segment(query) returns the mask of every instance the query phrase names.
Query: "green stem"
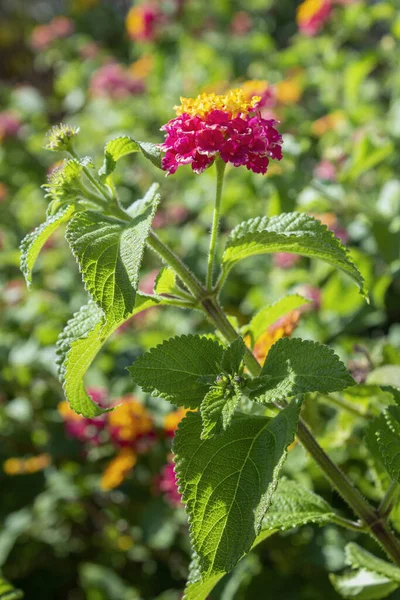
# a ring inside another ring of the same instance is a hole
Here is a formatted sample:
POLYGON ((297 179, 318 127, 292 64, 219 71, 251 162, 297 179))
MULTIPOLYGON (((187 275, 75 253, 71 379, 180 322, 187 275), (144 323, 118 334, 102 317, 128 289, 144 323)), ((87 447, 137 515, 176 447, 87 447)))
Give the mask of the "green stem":
POLYGON ((332 395, 329 396, 324 394, 319 394, 319 397, 328 403, 332 404, 336 406, 345 410, 353 415, 367 419, 373 419, 374 417, 373 415, 367 412, 363 412, 359 407, 343 399, 336 397, 332 395))
POLYGON ((331 522, 332 522, 340 526, 353 531, 361 532, 365 532, 365 528, 362 524, 362 523, 356 521, 352 521, 335 514, 330 518, 331 522))
MULTIPOLYGON (((349 479, 330 458, 320 446, 302 419, 300 419, 297 434, 298 439, 320 467, 333 486, 341 495, 366 527, 396 564, 400 567, 400 543, 393 534, 385 521, 381 516, 367 501, 349 479)), ((229 342, 235 340, 239 335, 230 323, 222 309, 214 297, 204 295, 205 291, 195 277, 178 257, 151 231, 148 241, 149 246, 158 253, 165 262, 170 265, 203 307, 209 319, 229 342)), ((251 351, 247 348, 244 360, 251 375, 255 378, 259 374, 261 367, 251 351)))
POLYGON ((393 481, 389 487, 387 491, 378 508, 378 512, 383 519, 387 519, 399 499, 400 489, 400 485, 396 482, 393 481))
POLYGON ((204 298, 207 294, 198 280, 183 263, 181 259, 166 246, 156 234, 153 230, 150 230, 149 236, 146 243, 163 259, 165 263, 173 269, 187 288, 197 300, 204 298))
MULTIPOLYGON (((93 176, 88 168, 85 165, 82 170, 88 179, 91 183, 100 193, 104 197, 108 205, 111 199, 108 193, 106 188, 93 176)), ((79 161, 80 158, 77 152, 72 148, 69 152, 72 157, 79 161)))
POLYGON ((218 156, 215 161, 217 176, 216 193, 212 224, 210 242, 207 273, 206 284, 207 289, 211 291, 213 284, 214 267, 218 236, 221 204, 224 175, 226 165, 224 161, 218 156))

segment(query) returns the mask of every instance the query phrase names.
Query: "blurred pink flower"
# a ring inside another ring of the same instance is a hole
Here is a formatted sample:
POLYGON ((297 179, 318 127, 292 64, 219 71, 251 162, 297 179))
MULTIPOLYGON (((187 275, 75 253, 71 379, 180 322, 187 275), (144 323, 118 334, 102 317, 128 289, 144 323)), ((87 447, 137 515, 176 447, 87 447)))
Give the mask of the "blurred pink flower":
POLYGON ((252 27, 252 22, 251 17, 248 12, 243 11, 239 11, 234 14, 231 23, 230 28, 233 35, 244 36, 248 34, 252 27))
POLYGON ((112 99, 118 99, 125 98, 129 96, 143 93, 145 89, 143 81, 133 77, 129 70, 125 68, 121 65, 116 63, 110 63, 99 68, 92 76, 90 84, 90 93, 94 96, 101 96, 108 97, 112 99))
MULTIPOLYGON (((86 442, 92 445, 99 445, 102 440, 101 433, 105 430, 107 423, 107 413, 101 415, 93 418, 86 418, 75 413, 70 407, 67 401, 61 401, 58 406, 58 410, 63 418, 67 435, 82 442, 86 442)), ((106 391, 102 388, 88 388, 87 392, 94 402, 103 408, 107 407, 107 402, 108 396, 106 391)))
POLYGON ((140 281, 139 286, 139 291, 140 291, 146 294, 151 294, 153 293, 155 281, 159 272, 159 269, 155 269, 145 275, 140 281))
POLYGON ((309 284, 305 284, 299 287, 295 290, 302 296, 303 296, 312 302, 303 306, 305 307, 301 307, 301 312, 305 312, 313 310, 319 310, 321 303, 321 290, 309 284))
POLYGON ((20 118, 13 112, 9 110, 4 111, 0 112, 0 142, 6 138, 16 137, 20 129, 22 124, 20 118))
POLYGON ((301 257, 295 254, 282 252, 279 252, 273 255, 273 263, 275 267, 282 269, 289 269, 296 265, 301 259, 301 257))
POLYGON ((151 41, 156 37, 157 31, 157 26, 161 19, 161 14, 159 6, 154 2, 149 1, 139 5, 133 6, 129 11, 126 18, 126 27, 129 38, 133 41, 151 41))
POLYGON ((47 24, 36 26, 32 31, 30 41, 32 48, 37 51, 42 51, 48 48, 55 40, 65 38, 71 35, 75 30, 73 21, 67 17, 63 16, 57 16, 47 24))
POLYGON ((299 6, 297 10, 297 21, 300 32, 309 36, 313 36, 317 34, 329 18, 332 10, 333 0, 304 0, 299 6))
POLYGON ((189 212, 187 208, 181 204, 173 204, 171 205, 167 204, 165 210, 162 209, 157 212, 154 218, 152 225, 154 229, 165 227, 169 225, 177 225, 185 221, 189 217, 189 212))
POLYGON ((168 462, 163 468, 160 474, 158 485, 159 490, 162 492, 166 499, 171 505, 176 506, 181 506, 181 496, 178 490, 177 481, 177 477, 175 471, 173 462, 168 462))
POLYGON ((328 181, 336 181, 336 168, 334 164, 330 161, 325 158, 318 163, 314 169, 314 173, 313 173, 316 178, 328 181))

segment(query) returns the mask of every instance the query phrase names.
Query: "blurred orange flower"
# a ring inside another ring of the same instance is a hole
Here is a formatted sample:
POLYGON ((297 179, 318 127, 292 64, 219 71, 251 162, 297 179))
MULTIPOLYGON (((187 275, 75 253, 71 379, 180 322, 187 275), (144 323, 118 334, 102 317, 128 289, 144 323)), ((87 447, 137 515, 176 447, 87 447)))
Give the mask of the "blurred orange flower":
POLYGON ((118 454, 107 466, 102 476, 100 485, 103 490, 111 490, 120 485, 136 464, 137 458, 136 452, 131 448, 122 448, 118 454))
POLYGON ((311 132, 316 136, 320 137, 328 131, 334 129, 345 122, 345 116, 343 111, 338 110, 324 116, 317 120, 313 122, 311 128, 311 132))
POLYGON ((25 474, 32 474, 45 469, 51 464, 51 458, 49 454, 44 453, 28 458, 22 458, 12 457, 3 462, 3 469, 6 474, 11 476, 25 474))
MULTIPOLYGON (((301 310, 293 310, 268 327, 268 328, 256 341, 253 350, 254 355, 261 364, 264 364, 268 353, 272 346, 281 338, 290 336, 296 328, 299 322, 301 314, 301 310)), ((250 347, 250 336, 246 336, 244 340, 247 346, 250 347)))
POLYGON ((189 410, 182 407, 175 411, 171 412, 164 417, 164 430, 168 435, 173 436, 180 422, 185 416, 188 411, 189 410))

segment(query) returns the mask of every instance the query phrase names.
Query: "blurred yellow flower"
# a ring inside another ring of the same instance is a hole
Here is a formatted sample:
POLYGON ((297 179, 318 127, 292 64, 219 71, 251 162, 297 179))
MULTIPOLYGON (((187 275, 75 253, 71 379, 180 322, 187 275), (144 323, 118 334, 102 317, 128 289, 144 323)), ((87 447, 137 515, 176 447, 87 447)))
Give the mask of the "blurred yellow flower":
POLYGON ((317 120, 312 123, 311 130, 313 134, 317 136, 321 136, 330 130, 334 129, 345 121, 345 116, 342 110, 338 110, 324 116, 317 120))
POLYGON ((165 432, 170 435, 174 435, 175 431, 177 428, 180 422, 185 416, 188 411, 189 410, 182 407, 175 411, 171 412, 164 417, 164 424, 163 422, 165 432))
MULTIPOLYGON (((257 359, 262 364, 264 364, 268 353, 272 346, 280 339, 284 337, 288 337, 293 333, 299 322, 301 314, 299 310, 293 310, 270 326, 268 328, 256 341, 253 349, 253 353, 257 359)), ((250 346, 250 337, 246 336, 244 339, 246 345, 250 346)))
POLYGON ((293 104, 297 103, 300 99, 302 94, 302 87, 300 82, 300 78, 294 77, 278 82, 275 86, 275 90, 277 102, 283 104, 293 104))
POLYGON ((108 423, 114 438, 120 443, 131 442, 140 436, 150 433, 153 429, 153 422, 150 414, 144 406, 132 396, 121 397, 122 404, 109 413, 108 419, 108 423))
POLYGON ((136 464, 137 458, 136 452, 131 448, 122 448, 116 457, 109 463, 102 476, 100 485, 103 490, 111 490, 120 485, 136 464))
POLYGON ((267 89, 269 84, 266 80, 247 80, 240 86, 243 91, 246 99, 250 99, 256 96, 262 96, 267 89))
POLYGON ((150 74, 154 67, 154 58, 151 54, 146 54, 134 62, 130 65, 129 70, 133 77, 140 79, 144 79, 150 74))
POLYGON ((32 474, 45 469, 51 464, 51 459, 50 454, 39 454, 39 455, 27 458, 17 458, 15 457, 7 459, 3 464, 3 469, 6 474, 9 475, 32 474))

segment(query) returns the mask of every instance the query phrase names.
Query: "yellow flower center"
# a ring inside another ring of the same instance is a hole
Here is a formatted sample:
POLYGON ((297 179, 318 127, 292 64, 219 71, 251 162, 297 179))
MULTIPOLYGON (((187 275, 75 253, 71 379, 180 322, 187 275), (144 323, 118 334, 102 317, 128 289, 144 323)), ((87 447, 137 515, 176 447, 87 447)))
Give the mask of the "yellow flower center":
POLYGON ((186 113, 192 116, 198 116, 203 118, 214 110, 220 110, 229 113, 230 117, 235 117, 240 114, 245 115, 254 110, 261 98, 258 96, 248 99, 242 89, 238 88, 230 91, 224 95, 217 95, 213 93, 204 93, 198 96, 194 99, 180 97, 181 105, 174 108, 178 116, 186 113))

